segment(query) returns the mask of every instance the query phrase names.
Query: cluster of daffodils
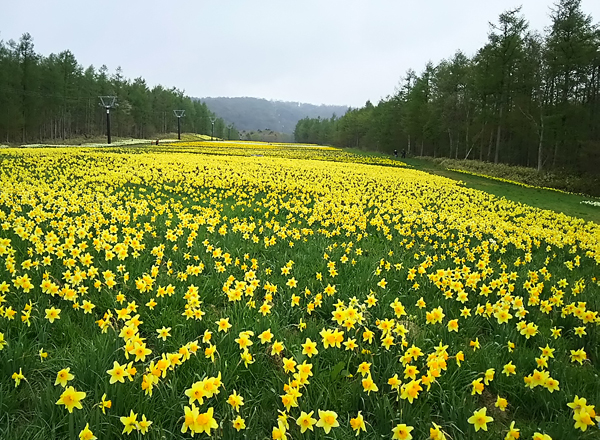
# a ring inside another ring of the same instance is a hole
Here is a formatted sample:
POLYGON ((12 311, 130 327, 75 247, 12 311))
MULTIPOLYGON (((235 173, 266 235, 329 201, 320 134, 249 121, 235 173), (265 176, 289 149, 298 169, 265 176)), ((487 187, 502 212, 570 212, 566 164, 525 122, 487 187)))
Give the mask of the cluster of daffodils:
POLYGON ((199 153, 215 155, 238 156, 255 156, 280 157, 291 159, 297 159, 327 161, 381 165, 393 167, 406 167, 405 163, 385 157, 360 155, 334 147, 309 144, 285 143, 266 143, 235 141, 221 141, 217 142, 199 141, 182 141, 160 144, 169 151, 199 153))
MULTIPOLYGON (((205 433, 211 436, 211 430, 219 427, 213 416, 214 412, 214 408, 210 407, 206 412, 200 413, 198 408, 195 404, 196 401, 201 406, 204 402, 204 398, 208 399, 215 395, 219 394, 221 385, 221 373, 216 377, 209 377, 194 383, 191 388, 186 390, 185 394, 189 399, 189 406, 185 406, 184 422, 180 432, 185 433, 190 429, 191 434, 207 432, 205 433)), ((239 410, 239 406, 243 404, 243 400, 240 396, 236 396, 234 391, 233 399, 231 396, 230 400, 239 410)), ((243 426, 243 421, 239 422, 238 427, 243 426)))
POLYGON ((575 428, 579 429, 584 432, 591 426, 600 425, 600 416, 597 416, 594 409, 594 405, 587 405, 587 399, 576 396, 573 401, 567 405, 573 410, 573 419, 575 422, 575 428))
MULTIPOLYGON (((81 439, 180 431, 185 435, 291 438, 312 435, 372 435, 404 440, 428 431, 431 439, 476 438, 490 427, 508 440, 529 437, 548 440, 553 431, 539 433, 536 405, 546 401, 554 422, 576 431, 597 430, 594 406, 572 394, 591 396, 598 391, 595 339, 600 319, 598 304, 599 226, 533 209, 469 189, 449 180, 373 159, 359 165, 359 156, 329 148, 207 143, 163 145, 151 151, 66 149, 3 150, 0 165, 0 361, 10 367, 0 387, 24 407, 37 391, 61 411, 33 413, 32 426, 63 426, 59 416, 76 413, 81 439), (456 420, 444 420, 431 403, 439 395, 457 394, 465 406, 455 409, 469 429, 458 432, 456 420), (89 358, 85 381, 76 355, 89 358), (411 412, 431 414, 429 420, 411 416, 411 412), (571 412, 556 402, 571 401, 571 412)), ((18 414, 9 408, 9 421, 18 421, 18 414)))

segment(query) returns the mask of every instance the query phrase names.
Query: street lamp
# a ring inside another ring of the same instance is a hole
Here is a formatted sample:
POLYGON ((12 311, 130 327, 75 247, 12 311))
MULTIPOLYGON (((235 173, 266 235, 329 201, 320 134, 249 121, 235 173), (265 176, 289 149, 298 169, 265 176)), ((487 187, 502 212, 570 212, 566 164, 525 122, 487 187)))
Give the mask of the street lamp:
POLYGON ((174 113, 177 118, 178 124, 178 140, 181 140, 181 124, 180 126, 181 117, 183 117, 185 113, 185 110, 173 110, 174 113))
POLYGON ((216 119, 215 117, 210 117, 211 125, 212 123, 211 136, 211 141, 213 141, 214 137, 214 126, 216 119))
POLYGON ((233 124, 229 124, 228 129, 228 140, 231 140, 231 129, 233 128, 233 124))
POLYGON ((106 109, 107 121, 107 143, 111 145, 111 140, 110 117, 110 108, 116 107, 116 96, 99 96, 100 101, 101 101, 100 105, 106 109))

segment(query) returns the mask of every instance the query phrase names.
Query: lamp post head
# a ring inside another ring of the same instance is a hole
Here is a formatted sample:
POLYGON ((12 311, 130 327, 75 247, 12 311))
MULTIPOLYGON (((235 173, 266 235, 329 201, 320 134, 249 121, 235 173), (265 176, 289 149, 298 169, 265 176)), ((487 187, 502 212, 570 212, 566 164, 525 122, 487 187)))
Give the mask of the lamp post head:
POLYGON ((116 106, 116 96, 99 96, 100 101, 101 101, 100 105, 108 110, 109 109, 116 106))

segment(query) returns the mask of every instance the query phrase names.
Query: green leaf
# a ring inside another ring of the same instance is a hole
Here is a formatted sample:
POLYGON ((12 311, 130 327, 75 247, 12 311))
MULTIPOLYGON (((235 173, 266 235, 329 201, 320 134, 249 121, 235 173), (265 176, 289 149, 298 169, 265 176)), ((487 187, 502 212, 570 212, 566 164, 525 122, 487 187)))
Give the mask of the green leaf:
POLYGON ((339 362, 339 363, 335 365, 335 367, 331 370, 330 377, 331 375, 331 380, 334 381, 337 379, 341 372, 344 368, 345 367, 345 363, 342 361, 339 362))

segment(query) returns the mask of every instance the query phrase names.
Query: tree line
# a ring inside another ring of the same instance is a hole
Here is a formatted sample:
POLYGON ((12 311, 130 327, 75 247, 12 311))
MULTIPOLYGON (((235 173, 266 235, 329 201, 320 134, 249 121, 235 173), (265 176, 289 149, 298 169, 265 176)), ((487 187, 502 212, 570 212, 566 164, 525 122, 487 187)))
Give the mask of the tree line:
POLYGON ((111 75, 105 65, 97 69, 92 66, 84 69, 69 50, 47 56, 35 53, 32 36, 26 32, 18 41, 0 42, 0 142, 13 143, 25 143, 61 139, 97 137, 106 134, 106 110, 100 106, 99 96, 116 96, 117 106, 111 110, 111 134, 117 137, 152 138, 160 134, 177 132, 177 120, 172 110, 185 110, 185 115, 181 119, 181 131, 209 135, 213 134, 212 120, 214 120, 214 137, 237 139, 239 135, 234 127, 215 115, 204 103, 192 99, 176 88, 166 88, 160 85, 150 88, 141 76, 132 80, 125 78, 120 67, 111 75))
POLYGON ((390 153, 394 150, 403 151, 410 155, 475 159, 548 169, 564 169, 596 173, 600 171, 600 30, 591 17, 583 11, 580 0, 559 0, 551 9, 551 25, 541 34, 531 30, 519 7, 502 13, 496 23, 491 23, 486 44, 471 58, 460 51, 436 65, 428 63, 419 75, 413 70, 408 71, 393 94, 374 105, 368 101, 363 108, 350 109, 343 117, 304 119, 297 123, 294 134, 297 142, 320 143, 346 147, 366 148, 390 153))

